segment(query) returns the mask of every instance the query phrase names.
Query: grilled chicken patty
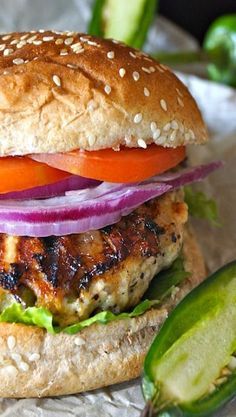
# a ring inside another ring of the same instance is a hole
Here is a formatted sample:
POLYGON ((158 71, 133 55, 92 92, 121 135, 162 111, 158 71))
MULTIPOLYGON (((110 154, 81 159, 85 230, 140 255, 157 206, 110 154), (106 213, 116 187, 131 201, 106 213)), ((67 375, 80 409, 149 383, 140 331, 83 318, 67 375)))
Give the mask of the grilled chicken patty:
POLYGON ((103 310, 110 310, 117 313, 128 309, 138 303, 147 289, 150 282, 157 272, 171 265, 181 250, 183 235, 183 226, 187 219, 187 207, 183 200, 183 195, 181 191, 175 191, 145 203, 114 225, 108 226, 102 229, 79 234, 57 237, 53 236, 44 238, 16 237, 4 234, 0 234, 0 291, 2 308, 12 302, 18 301, 25 306, 30 305, 42 306, 48 308, 53 314, 56 322, 61 325, 67 325, 89 317, 92 313, 103 310))

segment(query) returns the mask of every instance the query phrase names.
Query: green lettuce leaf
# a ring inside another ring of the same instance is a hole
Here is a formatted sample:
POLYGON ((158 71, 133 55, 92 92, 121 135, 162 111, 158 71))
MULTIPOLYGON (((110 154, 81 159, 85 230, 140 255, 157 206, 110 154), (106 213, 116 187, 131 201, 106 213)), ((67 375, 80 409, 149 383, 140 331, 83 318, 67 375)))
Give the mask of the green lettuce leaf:
POLYGON ((212 224, 216 226, 220 226, 218 211, 217 203, 213 199, 209 199, 202 191, 197 191, 193 190, 191 186, 184 187, 185 196, 185 200, 188 206, 190 215, 198 218, 205 219, 209 220, 212 224))
POLYGON ((28 325, 35 325, 39 327, 44 328, 50 333, 55 334, 62 331, 70 334, 74 334, 94 323, 99 323, 106 324, 112 321, 135 317, 141 315, 160 302, 156 300, 145 300, 140 303, 129 313, 126 312, 118 314, 114 314, 109 311, 103 311, 85 320, 63 328, 53 325, 53 316, 51 312, 42 307, 29 307, 24 309, 20 303, 15 303, 4 309, 0 316, 0 322, 21 323, 28 325))
POLYGON ((85 320, 64 328, 63 331, 69 334, 73 334, 77 333, 85 327, 87 327, 94 323, 99 323, 106 324, 112 321, 135 317, 139 316, 143 314, 152 307, 160 303, 158 300, 144 300, 135 307, 130 313, 124 312, 117 315, 109 311, 104 311, 97 314, 85 320))
POLYGON ((6 307, 0 315, 0 322, 21 323, 29 325, 35 325, 39 327, 44 328, 51 333, 55 333, 53 325, 53 317, 51 313, 46 309, 42 307, 29 307, 24 309, 21 304, 17 303, 13 303, 8 307, 6 307))
POLYGON ((168 269, 160 271, 153 279, 149 287, 144 296, 146 298, 150 300, 157 299, 161 301, 167 296, 169 295, 175 286, 180 284, 183 281, 190 276, 190 273, 185 270, 182 256, 179 256, 168 269))

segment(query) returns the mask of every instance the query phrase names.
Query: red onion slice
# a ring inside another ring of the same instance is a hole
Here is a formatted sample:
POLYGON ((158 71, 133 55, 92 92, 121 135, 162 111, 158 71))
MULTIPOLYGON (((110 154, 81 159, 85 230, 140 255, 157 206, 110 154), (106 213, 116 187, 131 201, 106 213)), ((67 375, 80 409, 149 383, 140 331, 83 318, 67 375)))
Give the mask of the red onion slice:
POLYGON ((71 175, 67 178, 62 180, 55 183, 43 186, 40 186, 25 190, 6 193, 4 194, 0 194, 0 200, 5 200, 12 199, 16 200, 35 199, 49 198, 57 196, 64 195, 66 191, 75 190, 86 189, 99 185, 100 181, 95 180, 82 177, 75 175, 71 175))
POLYGON ((116 193, 112 196, 108 195, 102 199, 93 200, 89 200, 85 203, 77 204, 75 199, 68 197, 62 198, 67 200, 67 207, 60 208, 56 205, 50 211, 42 207, 22 211, 17 210, 15 206, 5 207, 0 212, 0 232, 20 236, 24 235, 38 237, 43 237, 51 235, 60 236, 75 233, 80 233, 100 228, 118 222, 122 216, 127 215, 144 202, 163 194, 171 189, 170 185, 154 183, 125 189, 125 190, 116 193))
POLYGON ((222 162, 214 162, 207 165, 191 168, 173 173, 165 174, 152 178, 148 181, 137 184, 119 184, 103 183, 94 188, 72 191, 68 195, 42 200, 26 200, 22 201, 6 200, 0 202, 0 233, 4 233, 21 236, 24 235, 38 237, 43 237, 53 235, 66 235, 74 233, 80 233, 95 229, 98 229, 117 222, 123 216, 127 215, 144 202, 187 184, 204 179, 210 173, 221 166, 222 162))

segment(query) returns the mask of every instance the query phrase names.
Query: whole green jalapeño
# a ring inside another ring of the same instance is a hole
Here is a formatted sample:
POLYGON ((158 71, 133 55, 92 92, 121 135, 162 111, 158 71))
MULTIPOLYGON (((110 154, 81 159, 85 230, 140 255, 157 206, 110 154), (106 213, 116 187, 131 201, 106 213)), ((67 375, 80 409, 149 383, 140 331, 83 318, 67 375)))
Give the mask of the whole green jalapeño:
POLYGON ((210 415, 236 395, 236 260, 219 270, 189 294, 184 299, 169 316, 154 341, 145 359, 143 382, 142 386, 147 405, 144 416, 186 417, 190 416, 201 417, 210 415))
POLYGON ((211 79, 236 87, 236 13, 235 14, 223 16, 214 21, 208 30, 204 40, 203 46, 208 55, 209 59, 208 72, 211 79))

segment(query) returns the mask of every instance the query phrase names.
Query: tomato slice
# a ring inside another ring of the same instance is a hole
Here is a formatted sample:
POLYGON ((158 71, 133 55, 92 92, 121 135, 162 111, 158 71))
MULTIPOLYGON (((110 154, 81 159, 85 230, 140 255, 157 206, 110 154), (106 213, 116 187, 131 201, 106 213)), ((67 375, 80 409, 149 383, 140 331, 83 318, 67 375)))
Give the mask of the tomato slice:
POLYGON ((14 191, 18 191, 32 188, 37 186, 41 186, 56 182, 66 178, 69 176, 68 172, 64 172, 60 170, 51 167, 45 164, 34 161, 26 157, 19 157, 16 156, 12 157, 0 157, 0 193, 6 193, 14 191))
POLYGON ((127 183, 144 180, 152 176, 163 172, 175 166, 185 158, 185 147, 170 148, 166 148, 152 144, 145 149, 139 148, 128 148, 115 151, 111 149, 107 149, 96 151, 88 151, 78 150, 66 153, 48 154, 36 154, 29 156, 36 160, 45 163, 53 167, 81 176, 103 181, 127 183))

